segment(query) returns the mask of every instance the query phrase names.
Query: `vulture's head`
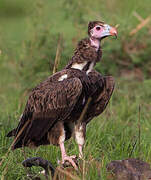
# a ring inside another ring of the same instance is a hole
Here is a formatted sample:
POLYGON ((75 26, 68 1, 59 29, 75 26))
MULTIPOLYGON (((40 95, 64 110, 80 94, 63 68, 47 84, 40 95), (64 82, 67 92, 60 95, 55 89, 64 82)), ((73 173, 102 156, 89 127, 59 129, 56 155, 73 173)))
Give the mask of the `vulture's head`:
POLYGON ((91 38, 100 40, 106 37, 111 36, 116 36, 117 38, 117 32, 116 28, 104 23, 105 22, 97 21, 91 21, 93 22, 89 22, 88 27, 88 34, 91 38))

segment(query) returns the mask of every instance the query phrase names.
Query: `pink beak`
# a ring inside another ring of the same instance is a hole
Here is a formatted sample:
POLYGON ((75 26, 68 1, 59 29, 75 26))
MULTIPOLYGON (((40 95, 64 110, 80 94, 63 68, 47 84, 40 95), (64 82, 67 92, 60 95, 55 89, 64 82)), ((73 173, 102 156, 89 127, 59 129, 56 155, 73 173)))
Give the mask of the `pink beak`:
POLYGON ((118 35, 116 28, 112 27, 111 26, 110 33, 111 36, 116 36, 117 39, 117 33, 118 35))

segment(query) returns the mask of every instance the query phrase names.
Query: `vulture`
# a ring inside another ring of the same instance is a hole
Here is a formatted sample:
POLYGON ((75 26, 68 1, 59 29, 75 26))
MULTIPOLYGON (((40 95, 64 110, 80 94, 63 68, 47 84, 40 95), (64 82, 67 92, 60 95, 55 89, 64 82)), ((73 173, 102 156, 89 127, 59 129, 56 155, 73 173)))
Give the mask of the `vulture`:
POLYGON ((60 71, 52 75, 35 87, 29 95, 24 111, 21 116, 18 126, 7 134, 8 137, 14 136, 14 142, 12 145, 12 150, 26 146, 31 147, 36 147, 42 145, 47 145, 52 144, 60 147, 61 151, 62 163, 63 165, 65 161, 69 161, 74 168, 78 168, 77 167, 73 159, 76 156, 68 156, 65 149, 64 142, 69 139, 72 135, 74 136, 79 148, 79 157, 82 158, 82 149, 85 141, 86 129, 86 125, 96 116, 102 113, 108 104, 114 88, 114 80, 112 76, 103 76, 93 68, 100 61, 102 54, 101 46, 100 43, 103 38, 110 36, 117 36, 117 29, 100 21, 93 21, 88 23, 88 38, 82 39, 78 44, 74 52, 74 54, 67 65, 60 71), (89 98, 92 97, 86 112, 79 125, 78 121, 83 110, 89 98))

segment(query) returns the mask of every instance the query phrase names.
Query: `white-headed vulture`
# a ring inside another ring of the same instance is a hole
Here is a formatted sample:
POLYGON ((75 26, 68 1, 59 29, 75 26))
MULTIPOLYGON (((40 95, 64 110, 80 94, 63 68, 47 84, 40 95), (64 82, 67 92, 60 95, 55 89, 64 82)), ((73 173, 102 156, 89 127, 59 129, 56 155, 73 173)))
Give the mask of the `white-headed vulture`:
POLYGON ((24 112, 20 118, 20 122, 16 128, 7 134, 8 137, 14 136, 15 140, 14 144, 12 146, 13 151, 14 149, 26 146, 31 147, 36 147, 40 145, 46 145, 51 144, 60 146, 62 158, 62 163, 69 161, 76 169, 76 165, 72 158, 75 156, 67 156, 64 145, 64 141, 70 138, 74 133, 74 136, 79 148, 79 157, 82 157, 82 148, 85 141, 86 125, 92 119, 102 113, 106 107, 112 94, 114 87, 114 79, 110 76, 103 76, 93 69, 96 63, 100 62, 102 54, 100 42, 104 38, 110 36, 117 36, 117 30, 109 25, 99 21, 94 21, 88 23, 88 36, 90 37, 84 39, 79 42, 73 56, 65 68, 61 71, 49 77, 32 90, 27 101, 24 112), (80 116, 90 96, 92 98, 85 115, 79 125, 77 123, 80 116))

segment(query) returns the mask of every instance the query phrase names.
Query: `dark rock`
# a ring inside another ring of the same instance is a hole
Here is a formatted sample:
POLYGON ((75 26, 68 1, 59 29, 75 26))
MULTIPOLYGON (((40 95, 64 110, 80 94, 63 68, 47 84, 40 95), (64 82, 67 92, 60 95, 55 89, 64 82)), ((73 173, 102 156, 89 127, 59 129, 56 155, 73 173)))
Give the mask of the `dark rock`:
POLYGON ((124 160, 117 160, 113 161, 107 165, 107 170, 109 173, 108 179, 125 180, 151 180, 151 169, 149 164, 145 162, 138 159, 126 159, 124 160))
MULTIPOLYGON (((39 166, 43 168, 45 171, 45 176, 47 180, 50 175, 51 175, 53 178, 55 170, 51 163, 47 160, 45 160, 40 157, 32 157, 34 158, 29 158, 22 162, 22 165, 25 167, 39 166)), ((39 178, 41 177, 36 177, 37 179, 34 178, 34 180, 38 180, 38 178, 41 179, 39 178)))
MULTIPOLYGON (((74 169, 70 163, 66 161, 62 166, 61 164, 54 168, 50 162, 39 157, 32 157, 34 158, 29 158, 22 162, 22 165, 25 167, 39 166, 43 168, 45 171, 45 177, 46 179, 59 180, 68 180, 79 179, 79 175, 82 174, 83 174, 83 170, 86 172, 84 172, 86 175, 89 171, 90 167, 95 167, 98 171, 98 176, 101 180, 101 176, 100 172, 101 166, 100 162, 94 159, 92 159, 89 161, 87 161, 83 162, 83 160, 76 158, 73 159, 76 164, 78 168, 78 171, 74 169), (50 171, 51 173, 48 172, 50 171), (84 164, 84 168, 83 166, 84 164)), ((33 174, 28 172, 28 179, 37 180, 41 180, 45 178, 43 177, 41 177, 40 174, 33 174)))
MULTIPOLYGON (((46 179, 50 179, 50 177, 54 180, 61 180, 63 179, 68 180, 72 180, 72 176, 76 176, 77 175, 77 171, 71 166, 71 164, 67 161, 66 160, 64 164, 59 166, 56 168, 53 167, 51 163, 47 160, 43 159, 40 157, 32 157, 34 158, 29 158, 23 161, 22 164, 25 167, 29 167, 29 168, 33 166, 37 166, 42 167, 45 171, 45 173, 44 174, 46 179), (71 174, 71 178, 69 175, 67 174, 71 174)), ((33 180, 41 180, 41 177, 40 179, 39 175, 28 174, 28 177, 33 180)), ((76 158, 72 160, 76 161, 75 162, 78 168, 78 159, 76 158)))

